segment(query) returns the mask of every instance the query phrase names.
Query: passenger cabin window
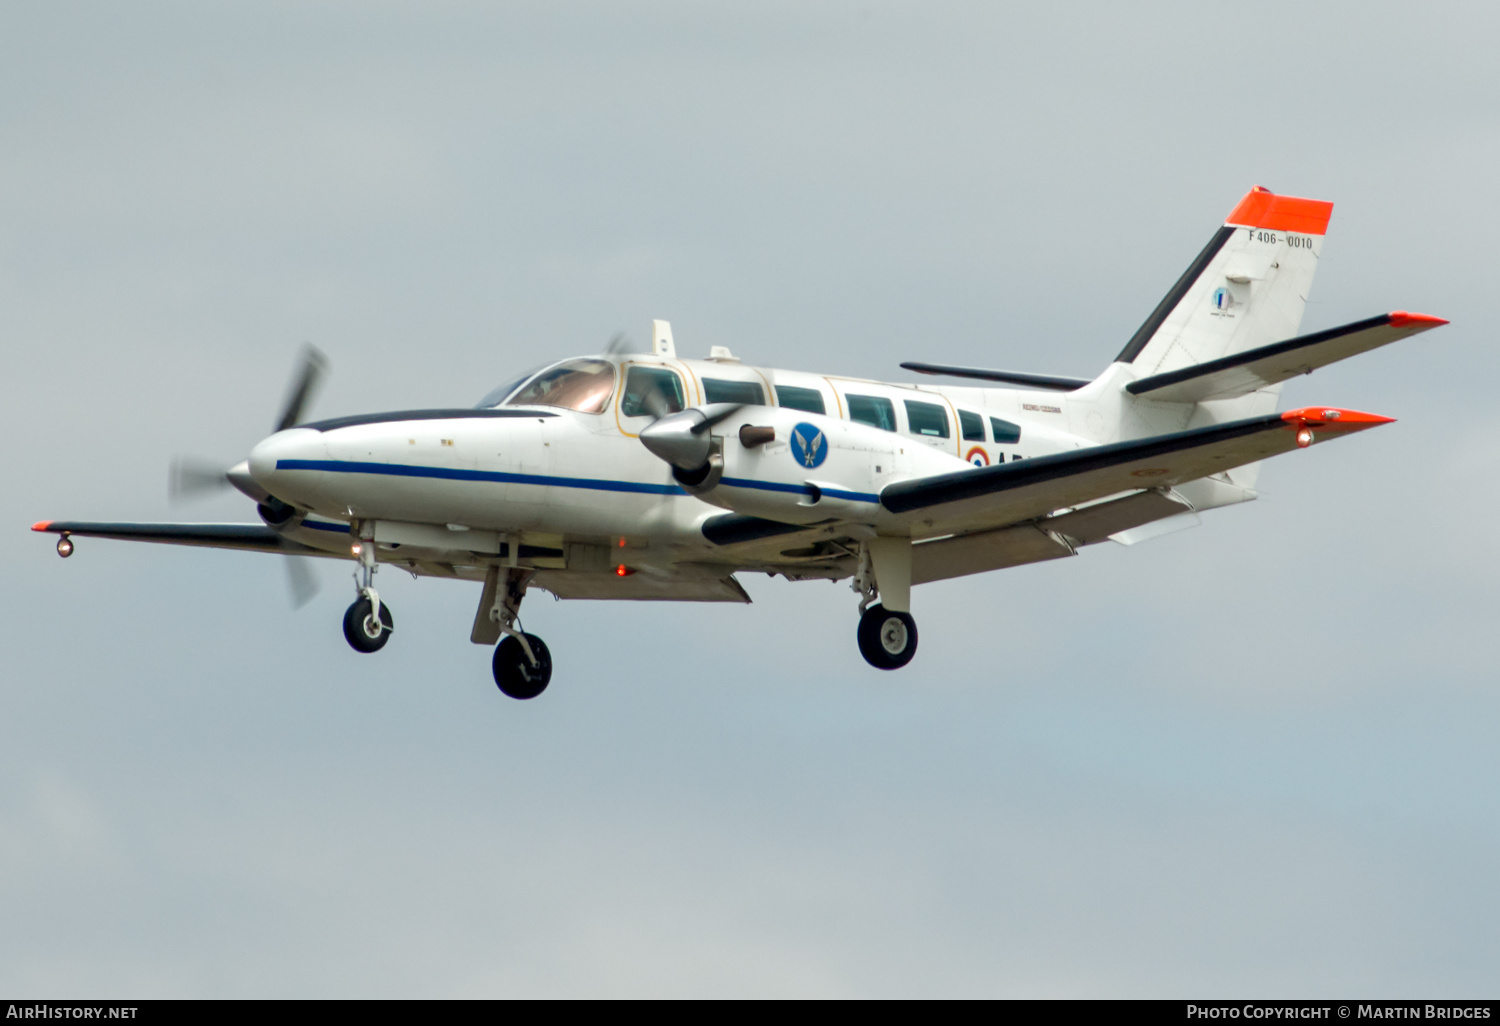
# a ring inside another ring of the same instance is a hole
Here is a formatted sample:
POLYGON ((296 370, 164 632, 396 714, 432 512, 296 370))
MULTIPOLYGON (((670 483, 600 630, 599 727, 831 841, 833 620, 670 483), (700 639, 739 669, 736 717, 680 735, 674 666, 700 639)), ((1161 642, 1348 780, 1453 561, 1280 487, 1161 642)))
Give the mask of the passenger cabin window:
POLYGON ((895 411, 891 400, 879 397, 852 395, 845 395, 848 404, 850 420, 890 431, 896 431, 895 411))
POLYGON ((990 422, 993 434, 993 441, 997 444, 1014 444, 1019 442, 1021 437, 1021 426, 998 418, 991 417, 990 422))
POLYGON ((775 390, 779 406, 817 414, 827 414, 823 394, 816 389, 790 386, 776 385, 775 390))
POLYGON ((747 405, 762 406, 766 405, 762 387, 759 383, 704 378, 702 382, 706 403, 738 403, 747 405))
POLYGON ((630 366, 620 410, 622 415, 628 417, 660 415, 682 411, 685 407, 685 394, 681 380, 676 373, 663 368, 640 366, 630 366))
POLYGON ((508 406, 540 405, 596 414, 605 409, 613 393, 614 385, 614 366, 605 360, 581 359, 566 362, 547 369, 530 381, 504 403, 508 406))
POLYGON ((927 437, 949 438, 949 426, 946 408, 936 404, 908 400, 904 401, 911 433, 927 437))
POLYGON ((963 440, 984 442, 985 438, 983 419, 979 414, 965 410, 958 411, 963 440))

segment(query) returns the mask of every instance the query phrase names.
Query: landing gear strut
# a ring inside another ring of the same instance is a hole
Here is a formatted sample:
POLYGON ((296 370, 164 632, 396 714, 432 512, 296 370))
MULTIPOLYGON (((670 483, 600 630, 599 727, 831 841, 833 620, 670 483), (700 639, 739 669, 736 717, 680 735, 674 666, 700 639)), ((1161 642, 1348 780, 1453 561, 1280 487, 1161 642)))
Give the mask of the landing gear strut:
POLYGON ((358 547, 359 563, 354 573, 357 597, 344 614, 343 628, 346 639, 355 652, 374 653, 385 646, 393 629, 393 619, 389 606, 382 603, 373 584, 373 576, 376 570, 374 540, 364 540, 358 547))
POLYGON ((499 638, 492 661, 493 676, 500 691, 509 697, 521 700, 535 698, 546 689, 552 675, 552 661, 546 644, 537 635, 525 633, 519 626, 519 609, 533 571, 525 568, 492 566, 489 570, 471 638, 476 643, 490 643, 499 638))

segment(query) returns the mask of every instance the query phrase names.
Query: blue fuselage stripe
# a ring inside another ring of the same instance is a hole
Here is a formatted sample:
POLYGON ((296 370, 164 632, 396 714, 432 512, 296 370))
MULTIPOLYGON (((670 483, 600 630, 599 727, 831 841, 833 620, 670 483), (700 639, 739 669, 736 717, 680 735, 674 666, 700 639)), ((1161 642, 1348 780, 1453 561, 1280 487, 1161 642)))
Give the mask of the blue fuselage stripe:
POLYGON ((679 486, 607 480, 430 467, 357 461, 283 459, 277 461, 277 470, 302 470, 341 473, 355 473, 478 482, 570 487, 584 489, 660 495, 686 495, 679 486))
MULTIPOLYGON (((276 469, 370 474, 479 482, 551 486, 630 493, 679 496, 688 494, 679 486, 599 479, 511 473, 358 461, 281 459, 277 461, 276 469)), ((721 482, 728 486, 804 495, 812 494, 808 486, 725 477, 721 482)), ((878 495, 826 488, 821 492, 826 496, 861 502, 878 503, 878 495)))

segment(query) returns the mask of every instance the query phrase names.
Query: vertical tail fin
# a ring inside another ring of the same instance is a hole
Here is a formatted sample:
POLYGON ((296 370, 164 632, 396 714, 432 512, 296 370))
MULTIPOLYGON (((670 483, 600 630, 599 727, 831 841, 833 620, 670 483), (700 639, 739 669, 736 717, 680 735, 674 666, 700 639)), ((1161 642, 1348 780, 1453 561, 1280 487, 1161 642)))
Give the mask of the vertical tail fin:
POLYGON ((1117 357, 1117 362, 1132 364, 1139 376, 1157 374, 1202 363, 1297 335, 1332 208, 1329 202, 1277 195, 1257 186, 1247 193, 1206 246, 1117 357))

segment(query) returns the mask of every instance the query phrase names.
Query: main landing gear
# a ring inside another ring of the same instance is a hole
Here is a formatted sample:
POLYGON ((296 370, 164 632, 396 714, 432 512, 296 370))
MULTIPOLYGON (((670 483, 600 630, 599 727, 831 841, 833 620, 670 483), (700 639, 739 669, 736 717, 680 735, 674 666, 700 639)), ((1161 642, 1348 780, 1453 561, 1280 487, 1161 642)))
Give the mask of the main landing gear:
POLYGON ((910 588, 910 541, 902 539, 876 538, 861 544, 858 565, 851 587, 860 597, 861 616, 857 632, 858 647, 865 660, 876 669, 893 670, 907 665, 915 655, 918 639, 916 624, 910 613, 900 609, 890 609, 876 600, 882 593, 877 584, 877 564, 885 584, 885 600, 896 606, 909 606, 910 588))
POLYGON ((504 637, 496 647, 492 663, 494 679, 499 690, 510 698, 525 700, 537 697, 547 688, 552 672, 552 661, 547 646, 538 636, 531 634, 517 634, 504 637))
POLYGON ((510 698, 526 700, 539 696, 548 686, 552 673, 552 662, 548 648, 541 638, 520 629, 518 614, 529 581, 535 571, 517 567, 491 566, 488 571, 470 640, 478 644, 489 644, 498 641, 492 660, 493 676, 498 689, 510 698))
POLYGON ((358 551, 360 562, 355 571, 357 598, 346 611, 343 622, 345 638, 354 650, 363 653, 373 653, 384 647, 393 629, 393 618, 389 606, 382 603, 373 584, 373 576, 377 568, 375 562, 375 544, 371 539, 360 543, 358 551))
POLYGON ((914 619, 909 613, 885 610, 879 603, 870 606, 862 613, 857 632, 858 645, 861 653, 869 664, 879 669, 890 670, 905 666, 913 657, 917 648, 918 634, 914 619))

